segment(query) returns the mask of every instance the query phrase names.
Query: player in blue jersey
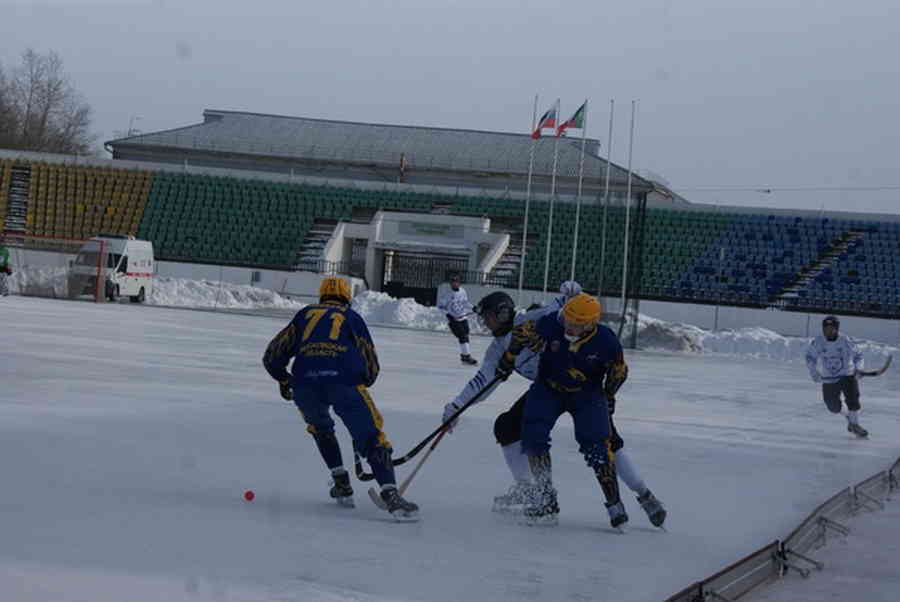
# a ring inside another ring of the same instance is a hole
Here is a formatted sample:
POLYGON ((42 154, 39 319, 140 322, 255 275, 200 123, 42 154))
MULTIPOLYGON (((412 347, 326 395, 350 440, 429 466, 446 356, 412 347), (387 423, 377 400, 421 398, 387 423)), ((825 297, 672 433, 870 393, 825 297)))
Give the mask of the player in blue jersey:
MULTIPOLYGON (((498 385, 482 392, 496 372, 496 366, 511 342, 513 328, 528 320, 535 321, 548 314, 557 315, 568 300, 582 292, 580 284, 575 281, 565 281, 560 288, 560 294, 546 306, 535 304, 524 313, 516 314, 514 301, 506 292, 496 291, 488 294, 476 304, 475 311, 494 337, 486 351, 479 371, 444 409, 444 423, 469 400, 479 394, 482 403, 498 385)), ((526 390, 510 408, 499 415, 494 424, 494 434, 514 480, 507 493, 494 497, 493 511, 502 513, 521 512, 533 489, 534 484, 528 458, 523 452, 521 444, 521 432, 525 401, 528 394, 526 390)), ((612 447, 618 477, 636 494, 637 500, 653 525, 662 526, 668 514, 662 504, 649 489, 636 466, 624 448, 625 443, 616 428, 613 418, 616 401, 615 395, 607 393, 612 447)), ((525 347, 516 357, 515 372, 529 381, 534 381, 538 376, 539 353, 525 347)), ((623 358, 610 367, 605 384, 607 391, 616 390, 625 382, 628 370, 623 358)))
MULTIPOLYGON (((486 350, 479 370, 444 408, 443 421, 445 422, 471 399, 479 394, 482 402, 490 396, 500 382, 482 392, 495 375, 497 364, 511 342, 511 332, 515 326, 529 320, 536 320, 548 313, 556 314, 563 306, 567 300, 581 292, 581 285, 574 281, 566 281, 560 288, 561 295, 550 302, 546 307, 536 304, 524 313, 516 313, 515 304, 511 297, 503 291, 495 291, 482 298, 474 310, 494 338, 486 350)), ((508 493, 494 497, 494 511, 503 512, 520 508, 532 484, 532 476, 527 457, 522 452, 520 441, 521 420, 526 392, 520 396, 510 409, 499 415, 495 422, 494 432, 514 481, 508 493)), ((517 356, 515 371, 532 382, 537 376, 539 360, 538 354, 527 349, 517 356)))
POLYGON ((517 356, 527 349, 540 354, 539 373, 530 388, 523 409, 521 441, 536 483, 533 493, 522 513, 533 521, 555 522, 559 509, 556 490, 552 482, 550 454, 550 433, 558 418, 566 411, 573 417, 576 441, 589 467, 593 470, 607 500, 606 505, 612 527, 618 527, 629 520, 620 498, 611 440, 608 400, 624 381, 624 375, 616 372, 624 369, 622 346, 612 331, 599 323, 602 308, 595 297, 582 293, 568 300, 560 312, 524 322, 514 327, 510 344, 498 363, 496 375, 505 379, 515 370, 517 356))
POLYGON ((332 407, 352 436, 354 449, 368 461, 381 488, 380 494, 390 513, 399 520, 414 520, 418 518, 418 506, 402 498, 398 491, 391 458, 392 447, 382 430, 383 419, 367 389, 375 383, 379 373, 379 364, 373 341, 362 317, 350 308, 351 294, 349 283, 341 277, 328 277, 323 280, 319 288, 320 301, 301 309, 291 321, 268 345, 263 360, 266 370, 279 384, 282 397, 295 403, 301 413, 325 463, 331 471, 333 482, 330 494, 341 505, 353 507, 353 492, 329 411, 332 407), (293 363, 289 374, 287 367, 292 359, 293 363))

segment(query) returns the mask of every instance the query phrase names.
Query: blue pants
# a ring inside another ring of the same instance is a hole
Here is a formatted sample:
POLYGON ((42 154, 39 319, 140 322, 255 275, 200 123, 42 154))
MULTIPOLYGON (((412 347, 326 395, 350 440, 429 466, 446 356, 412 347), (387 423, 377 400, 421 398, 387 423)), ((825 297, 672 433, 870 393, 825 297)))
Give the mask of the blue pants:
POLYGON ((331 468, 343 465, 340 450, 334 434, 335 423, 328 411, 331 406, 350 433, 355 451, 368 460, 379 484, 394 483, 395 479, 391 462, 392 446, 382 431, 383 419, 364 385, 322 384, 314 385, 298 384, 294 388, 294 401, 307 423, 307 431, 314 436, 325 463, 331 468))
POLYGON ((607 400, 599 390, 587 390, 575 393, 561 393, 548 388, 543 382, 535 381, 530 388, 525 402, 522 423, 522 443, 525 453, 531 456, 541 455, 549 451, 551 439, 550 434, 558 418, 565 412, 570 413, 573 419, 576 440, 579 444, 579 451, 584 455, 588 465, 593 468, 608 461, 610 453, 610 426, 607 400))

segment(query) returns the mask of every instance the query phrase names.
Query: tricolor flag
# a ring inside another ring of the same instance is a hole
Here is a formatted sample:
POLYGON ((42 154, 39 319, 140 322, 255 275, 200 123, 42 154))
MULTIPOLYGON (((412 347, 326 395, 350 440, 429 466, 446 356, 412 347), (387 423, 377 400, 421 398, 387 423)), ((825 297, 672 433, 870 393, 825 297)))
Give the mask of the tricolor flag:
POLYGON ((551 109, 547 110, 540 119, 536 128, 531 136, 534 139, 538 139, 541 135, 541 130, 547 128, 555 128, 557 119, 557 108, 555 104, 551 109))
POLYGON ((566 129, 570 127, 581 129, 584 127, 587 101, 573 114, 573 115, 570 119, 562 123, 557 130, 557 136, 561 135, 566 129))

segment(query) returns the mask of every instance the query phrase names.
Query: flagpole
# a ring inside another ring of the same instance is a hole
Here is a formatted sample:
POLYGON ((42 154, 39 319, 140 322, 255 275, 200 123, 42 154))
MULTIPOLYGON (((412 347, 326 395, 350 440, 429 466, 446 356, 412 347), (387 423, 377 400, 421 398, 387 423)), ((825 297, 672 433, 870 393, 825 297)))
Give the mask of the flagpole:
POLYGON ((628 158, 628 173, 626 199, 625 228, 624 233, 623 265, 622 278, 621 300, 622 324, 624 324, 626 307, 625 309, 627 277, 628 257, 629 229, 632 183, 632 168, 633 146, 635 124, 636 104, 636 100, 632 100, 632 109, 628 158))
MULTIPOLYGON (((548 220, 547 237, 545 260, 545 266, 542 292, 545 294, 548 287, 549 265, 552 237, 553 211, 556 192, 556 181, 558 158, 559 135, 557 130, 557 134, 555 138, 554 151, 553 168, 551 180, 551 191, 548 220)), ((560 100, 558 99, 556 105, 556 120, 558 123, 560 111, 560 100)), ((556 124, 553 125, 555 130, 556 124)))
MULTIPOLYGON (((533 169, 537 138, 532 138, 526 189, 525 209, 519 270, 518 280, 517 305, 521 307, 522 301, 523 283, 527 244, 528 221, 533 169)), ((538 96, 536 93, 534 102, 531 134, 535 131, 537 116, 536 114, 538 102, 538 96)))
POLYGON ((602 297, 603 284, 605 267, 605 256, 607 217, 609 200, 611 161, 613 122, 614 110, 614 99, 610 99, 610 111, 607 152, 607 161, 605 177, 603 204, 603 213, 601 233, 601 246, 600 269, 597 296, 598 298, 602 297))
POLYGON ((581 154, 576 202, 576 210, 574 232, 574 240, 570 276, 570 280, 575 280, 575 274, 579 231, 580 211, 582 192, 585 151, 587 123, 588 99, 586 99, 583 106, 584 110, 582 129, 582 135, 581 154))

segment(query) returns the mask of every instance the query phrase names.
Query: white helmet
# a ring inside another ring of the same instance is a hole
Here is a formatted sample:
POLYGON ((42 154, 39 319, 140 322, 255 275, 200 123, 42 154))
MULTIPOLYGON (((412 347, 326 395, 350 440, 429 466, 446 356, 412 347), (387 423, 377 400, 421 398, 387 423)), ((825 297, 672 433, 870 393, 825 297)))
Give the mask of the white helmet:
POLYGON ((582 287, 577 281, 571 280, 567 280, 560 285, 560 293, 567 298, 571 298, 576 296, 582 292, 582 287))

